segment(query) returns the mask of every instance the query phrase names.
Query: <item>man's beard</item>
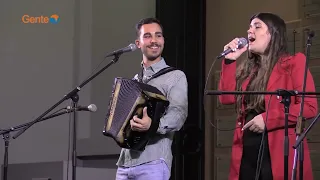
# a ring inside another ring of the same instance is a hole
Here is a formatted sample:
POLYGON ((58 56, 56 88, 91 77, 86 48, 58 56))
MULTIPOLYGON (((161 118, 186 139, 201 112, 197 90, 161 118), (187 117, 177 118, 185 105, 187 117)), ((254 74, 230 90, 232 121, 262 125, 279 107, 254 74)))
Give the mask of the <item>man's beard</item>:
POLYGON ((150 56, 146 55, 147 59, 150 61, 154 61, 159 57, 162 55, 160 54, 156 56, 150 56))
POLYGON ((155 55, 151 54, 148 53, 146 49, 144 52, 143 50, 143 53, 148 60, 150 61, 154 61, 161 56, 162 51, 160 51, 160 53, 155 55))

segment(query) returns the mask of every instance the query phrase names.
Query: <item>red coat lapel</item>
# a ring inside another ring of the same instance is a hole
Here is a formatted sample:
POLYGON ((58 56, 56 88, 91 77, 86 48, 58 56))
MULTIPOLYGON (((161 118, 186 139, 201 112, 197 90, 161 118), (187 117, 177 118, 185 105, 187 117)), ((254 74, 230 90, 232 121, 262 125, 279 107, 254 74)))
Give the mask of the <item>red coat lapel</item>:
POLYGON ((277 90, 271 87, 278 81, 281 76, 287 74, 291 72, 288 72, 288 69, 291 69, 287 66, 289 66, 289 63, 286 62, 293 57, 290 57, 292 56, 285 58, 279 60, 277 64, 274 67, 270 76, 267 87, 267 91, 270 91, 277 90))

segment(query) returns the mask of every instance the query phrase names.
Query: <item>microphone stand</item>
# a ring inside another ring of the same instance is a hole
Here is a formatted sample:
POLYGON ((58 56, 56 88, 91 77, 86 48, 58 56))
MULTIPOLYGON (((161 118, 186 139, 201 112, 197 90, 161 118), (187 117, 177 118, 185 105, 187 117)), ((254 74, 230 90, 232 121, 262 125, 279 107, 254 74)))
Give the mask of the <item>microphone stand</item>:
MULTIPOLYGON (((42 116, 43 117, 66 100, 71 99, 73 103, 72 104, 72 108, 76 109, 77 108, 77 104, 79 100, 79 96, 78 93, 81 89, 83 87, 101 73, 113 64, 114 64, 118 61, 121 54, 125 52, 122 51, 118 53, 111 53, 114 57, 107 65, 84 81, 78 86, 76 87, 68 93, 60 100, 42 114, 37 118, 31 122, 28 126, 25 127, 16 134, 13 138, 14 139, 21 135, 23 133, 33 125, 41 120, 42 116)), ((78 113, 74 112, 73 117, 73 139, 72 160, 72 180, 76 180, 76 168, 77 164, 76 153, 76 132, 77 114, 78 113)))
MULTIPOLYGON (((2 176, 2 180, 7 180, 8 172, 8 153, 10 137, 11 137, 10 134, 12 132, 17 131, 32 125, 33 124, 34 124, 33 122, 29 122, 27 123, 13 127, 6 129, 0 130, 0 135, 2 135, 5 142, 5 147, 4 160, 2 176)), ((74 109, 65 109, 65 111, 59 113, 55 113, 44 118, 42 118, 37 122, 39 122, 53 118, 64 114, 69 113, 76 111, 78 110, 74 109)), ((16 137, 12 139, 16 139, 18 137, 16 137)))
MULTIPOLYGON (((299 158, 299 180, 303 180, 303 168, 304 152, 303 143, 302 143, 298 146, 298 150, 296 147, 295 150, 294 155, 294 159, 292 171, 292 176, 291 180, 296 180, 297 166, 297 158, 299 158)), ((308 64, 310 57, 310 47, 312 43, 312 39, 314 35, 314 31, 310 31, 308 35, 306 53, 306 58, 304 74, 303 87, 302 93, 303 92, 305 92, 306 86, 306 81, 308 69, 308 64)), ((304 95, 302 95, 301 100, 300 107, 300 111, 299 115, 297 119, 296 132, 296 142, 303 131, 305 122, 304 123, 305 119, 303 116, 304 104, 304 95)))
POLYGON ((304 95, 320 95, 320 93, 312 92, 301 92, 293 90, 289 90, 279 89, 277 91, 273 92, 269 92, 249 91, 216 91, 212 90, 206 91, 206 95, 217 95, 230 94, 234 95, 239 94, 239 95, 248 94, 258 94, 273 95, 277 95, 282 97, 282 101, 280 103, 284 104, 285 125, 284 144, 284 180, 288 180, 288 162, 289 148, 288 129, 288 122, 289 108, 291 101, 291 96, 304 95))
MULTIPOLYGON (((75 110, 73 113, 73 126, 72 130, 73 138, 72 143, 73 141, 72 156, 72 174, 73 180, 77 179, 76 178, 76 168, 77 164, 76 153, 76 149, 77 131, 77 113, 75 110)), ((72 104, 71 108, 72 108, 76 109, 78 104, 79 98, 79 96, 77 92, 76 92, 71 96, 72 102, 73 100, 72 104)))

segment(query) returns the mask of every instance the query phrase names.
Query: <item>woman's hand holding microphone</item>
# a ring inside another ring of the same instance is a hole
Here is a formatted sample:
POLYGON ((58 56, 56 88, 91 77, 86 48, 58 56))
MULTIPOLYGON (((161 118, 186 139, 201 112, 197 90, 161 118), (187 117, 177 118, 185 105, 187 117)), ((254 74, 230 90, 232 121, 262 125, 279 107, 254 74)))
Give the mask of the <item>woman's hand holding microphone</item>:
POLYGON ((230 54, 225 55, 225 59, 234 60, 238 59, 242 53, 246 51, 248 47, 247 40, 243 38, 243 39, 236 38, 234 39, 226 45, 224 47, 224 51, 230 48, 231 50, 232 48, 232 52, 228 53, 230 54), (242 47, 241 47, 241 43, 244 44, 246 45, 242 47))

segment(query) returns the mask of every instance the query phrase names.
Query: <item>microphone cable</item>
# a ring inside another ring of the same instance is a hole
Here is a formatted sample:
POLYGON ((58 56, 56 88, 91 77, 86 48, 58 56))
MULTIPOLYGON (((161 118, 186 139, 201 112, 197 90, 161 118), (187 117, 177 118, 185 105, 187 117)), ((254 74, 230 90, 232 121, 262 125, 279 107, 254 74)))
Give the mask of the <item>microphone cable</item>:
POLYGON ((256 169, 255 180, 259 180, 260 173, 262 165, 264 153, 265 145, 265 137, 264 139, 266 132, 267 134, 267 123, 269 112, 269 108, 272 97, 272 93, 270 96, 270 97, 266 111, 266 119, 264 120, 265 128, 262 134, 262 136, 260 144, 258 156, 256 165, 256 169))
MULTIPOLYGON (((217 58, 216 57, 212 63, 206 78, 204 90, 203 97, 203 99, 205 99, 205 93, 207 86, 209 78, 211 74, 212 68, 213 68, 215 63, 216 63, 217 58)), ((211 120, 208 120, 211 126, 220 131, 232 131, 238 128, 241 128, 239 127, 238 127, 230 129, 221 129, 214 125, 211 120)), ((204 101, 203 102, 203 106, 205 107, 204 101)), ((206 110, 204 107, 204 112, 206 112, 206 110)))

